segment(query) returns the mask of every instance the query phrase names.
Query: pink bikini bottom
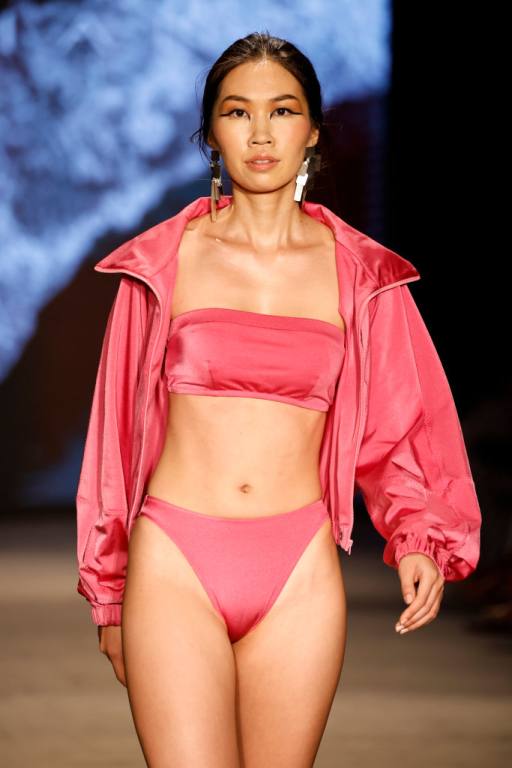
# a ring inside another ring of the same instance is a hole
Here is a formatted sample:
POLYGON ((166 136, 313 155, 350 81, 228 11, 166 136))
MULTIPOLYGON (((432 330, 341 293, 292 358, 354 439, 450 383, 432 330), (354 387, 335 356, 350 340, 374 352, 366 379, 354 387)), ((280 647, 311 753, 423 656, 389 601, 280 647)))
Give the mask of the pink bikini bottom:
POLYGON ((187 559, 203 586, 217 612, 225 623, 231 643, 236 642, 257 625, 269 611, 279 595, 304 550, 314 535, 329 516, 325 503, 320 499, 289 512, 266 516, 245 518, 214 516, 196 512, 173 504, 146 493, 139 513, 152 519, 172 540, 187 559))

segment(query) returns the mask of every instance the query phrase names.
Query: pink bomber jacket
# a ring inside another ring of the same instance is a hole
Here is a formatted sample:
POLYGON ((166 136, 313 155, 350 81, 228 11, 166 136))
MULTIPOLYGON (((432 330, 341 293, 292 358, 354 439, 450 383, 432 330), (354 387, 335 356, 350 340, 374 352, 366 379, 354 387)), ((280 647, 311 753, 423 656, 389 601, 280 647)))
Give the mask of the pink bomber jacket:
MULTIPOLYGON (((394 569, 405 554, 420 551, 433 560, 447 581, 463 580, 476 568, 480 551, 481 514, 455 403, 439 356, 407 284, 421 277, 411 262, 357 230, 321 204, 305 201, 303 211, 331 228, 335 239, 341 315, 346 325, 344 362, 336 387, 334 402, 327 414, 319 461, 320 478, 336 544, 351 554, 354 492, 360 490, 373 525, 386 541, 382 560, 394 569)), ((78 591, 91 604, 93 622, 98 625, 120 625, 130 533, 148 483, 163 448, 167 422, 168 396, 163 369, 180 239, 188 221, 210 211, 210 198, 199 197, 176 214, 120 245, 93 267, 99 272, 122 274, 107 321, 98 367, 76 497, 77 525, 78 591)), ((223 195, 218 207, 230 205, 231 195, 223 195)))

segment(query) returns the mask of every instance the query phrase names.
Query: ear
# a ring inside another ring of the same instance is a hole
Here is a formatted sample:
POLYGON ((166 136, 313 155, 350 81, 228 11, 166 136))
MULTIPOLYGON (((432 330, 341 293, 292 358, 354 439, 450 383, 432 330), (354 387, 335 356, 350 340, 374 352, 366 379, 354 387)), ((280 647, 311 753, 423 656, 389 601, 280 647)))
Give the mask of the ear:
POLYGON ((307 145, 308 147, 315 146, 318 142, 320 132, 318 128, 312 128, 310 133, 309 138, 307 145))
POLYGON ((212 149, 220 151, 220 148, 214 138, 211 131, 210 132, 206 143, 210 149, 212 149))

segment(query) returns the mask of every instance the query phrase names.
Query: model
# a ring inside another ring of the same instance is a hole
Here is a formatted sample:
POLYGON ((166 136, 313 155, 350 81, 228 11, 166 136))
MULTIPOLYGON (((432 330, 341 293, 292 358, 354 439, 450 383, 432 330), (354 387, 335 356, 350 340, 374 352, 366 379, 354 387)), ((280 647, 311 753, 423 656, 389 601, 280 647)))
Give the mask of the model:
POLYGON ((321 89, 310 61, 289 42, 256 32, 232 44, 211 67, 205 84, 200 135, 211 151, 211 189, 173 216, 129 240, 97 263, 96 271, 121 274, 103 341, 77 495, 78 592, 89 600, 101 647, 127 691, 136 730, 148 767, 200 768, 304 768, 313 766, 339 681, 345 649, 347 616, 343 576, 337 546, 351 554, 354 491, 359 488, 374 525, 385 540, 383 562, 396 569, 405 606, 395 631, 413 631, 431 622, 439 611, 445 581, 466 578, 478 565, 481 516, 456 407, 440 359, 408 286, 421 276, 411 263, 348 224, 326 207, 304 199, 319 157, 314 153, 322 127, 321 89), (222 195, 219 157, 232 181, 232 195, 222 195))

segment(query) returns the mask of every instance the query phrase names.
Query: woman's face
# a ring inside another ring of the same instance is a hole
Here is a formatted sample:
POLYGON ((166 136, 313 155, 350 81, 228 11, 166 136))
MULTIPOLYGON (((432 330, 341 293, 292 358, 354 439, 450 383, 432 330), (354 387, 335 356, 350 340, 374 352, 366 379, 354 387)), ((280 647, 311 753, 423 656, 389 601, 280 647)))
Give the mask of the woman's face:
POLYGON ((220 151, 224 165, 234 185, 253 191, 271 191, 289 184, 295 185, 296 176, 304 159, 305 146, 314 146, 318 140, 319 130, 313 127, 310 120, 308 105, 301 86, 297 79, 282 66, 272 60, 262 60, 257 62, 250 62, 237 66, 223 80, 213 109, 209 143, 210 147, 220 151), (261 153, 270 155, 279 161, 271 166, 251 166, 247 162, 261 153))

